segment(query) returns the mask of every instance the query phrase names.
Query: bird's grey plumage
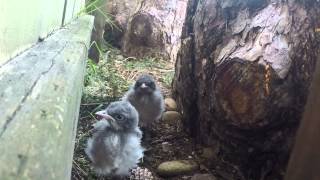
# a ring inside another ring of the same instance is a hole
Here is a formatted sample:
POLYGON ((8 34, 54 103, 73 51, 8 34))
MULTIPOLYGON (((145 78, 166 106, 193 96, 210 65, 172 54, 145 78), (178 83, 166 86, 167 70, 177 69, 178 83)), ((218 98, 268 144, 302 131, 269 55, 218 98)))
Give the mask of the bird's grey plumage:
POLYGON ((164 110, 164 101, 163 96, 160 90, 156 85, 154 79, 149 75, 144 74, 140 76, 139 76, 137 80, 133 86, 127 92, 122 99, 128 101, 135 107, 139 114, 139 123, 140 127, 145 128, 149 128, 152 123, 159 120, 162 116, 162 114, 164 110))
POLYGON ((112 102, 105 110, 96 113, 97 115, 102 117, 103 119, 94 124, 93 134, 91 138, 88 139, 85 151, 92 163, 94 170, 101 175, 110 175, 123 176, 128 175, 130 169, 134 168, 143 156, 143 148, 140 146, 142 134, 138 126, 138 113, 134 107, 129 102, 123 101, 112 102))

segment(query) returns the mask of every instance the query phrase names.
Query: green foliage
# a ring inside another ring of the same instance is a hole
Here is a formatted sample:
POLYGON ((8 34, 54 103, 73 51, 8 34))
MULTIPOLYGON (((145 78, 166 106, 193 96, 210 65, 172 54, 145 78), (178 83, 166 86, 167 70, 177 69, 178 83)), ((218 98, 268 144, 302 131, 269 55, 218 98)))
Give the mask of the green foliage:
POLYGON ((85 87, 82 102, 85 103, 95 103, 104 102, 117 99, 123 95, 125 91, 127 91, 129 86, 135 78, 137 76, 142 73, 151 73, 156 77, 159 84, 167 88, 171 88, 171 84, 174 74, 174 70, 168 67, 168 62, 162 60, 158 58, 147 57, 139 59, 130 57, 126 58, 121 54, 120 50, 109 47, 105 47, 107 51, 101 61, 97 64, 89 59, 87 63, 87 71, 84 83, 85 87))
POLYGON ((120 29, 114 22, 111 14, 106 12, 103 8, 105 6, 106 2, 106 0, 89 0, 85 2, 87 3, 86 4, 84 8, 82 8, 78 14, 78 16, 84 14, 91 14, 95 16, 100 16, 100 15, 104 17, 106 23, 110 25, 111 28, 116 28, 120 30, 120 29))
POLYGON ((97 65, 93 61, 89 59, 87 65, 87 73, 85 77, 85 83, 84 81, 85 86, 84 93, 82 98, 83 102, 89 103, 94 102, 104 102, 114 98, 121 97, 123 93, 128 89, 129 83, 122 77, 120 75, 117 71, 119 71, 115 67, 115 63, 113 59, 109 59, 108 62, 102 61, 97 65))
POLYGON ((144 57, 146 58, 139 59, 131 58, 126 62, 125 67, 130 70, 142 70, 149 69, 155 67, 164 67, 164 63, 158 59, 156 58, 144 57))
POLYGON ((171 87, 172 81, 174 77, 174 70, 168 72, 164 75, 163 79, 163 83, 168 87, 171 87))
MULTIPOLYGON (((86 14, 90 14, 94 16, 95 16, 95 25, 96 23, 96 19, 98 19, 98 21, 105 21, 112 29, 115 28, 121 31, 121 29, 115 24, 113 20, 113 16, 107 12, 106 11, 104 8, 105 8, 106 2, 108 0, 86 0, 86 3, 84 7, 78 12, 78 16, 80 16, 86 14)), ((92 46, 95 47, 98 51, 100 57, 103 53, 103 46, 104 46, 106 42, 104 40, 103 42, 105 43, 101 43, 94 41, 92 41, 90 45, 90 49, 92 46)))
POLYGON ((87 73, 85 77, 84 84, 86 86, 90 85, 90 84, 98 78, 97 67, 97 65, 90 59, 88 59, 87 64, 87 73))

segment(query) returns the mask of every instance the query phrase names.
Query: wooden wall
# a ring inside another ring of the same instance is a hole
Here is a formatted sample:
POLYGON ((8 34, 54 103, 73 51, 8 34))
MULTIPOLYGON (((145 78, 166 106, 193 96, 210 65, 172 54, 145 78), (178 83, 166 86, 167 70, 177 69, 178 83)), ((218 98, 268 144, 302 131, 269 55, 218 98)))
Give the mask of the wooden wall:
POLYGON ((44 38, 54 31, 60 28, 62 24, 66 24, 76 17, 78 13, 84 6, 85 0, 11 0, 0 0, 0 66, 6 63, 8 60, 27 49, 38 42, 39 37, 44 38))

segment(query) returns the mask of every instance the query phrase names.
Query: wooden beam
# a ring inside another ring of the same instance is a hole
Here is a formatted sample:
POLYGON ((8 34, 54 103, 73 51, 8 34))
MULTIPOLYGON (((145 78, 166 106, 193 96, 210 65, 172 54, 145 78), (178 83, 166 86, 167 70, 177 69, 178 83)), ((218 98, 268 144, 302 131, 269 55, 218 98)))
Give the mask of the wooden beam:
POLYGON ((320 117, 320 64, 319 59, 318 60, 309 95, 303 118, 296 138, 296 142, 292 153, 290 159, 286 175, 285 180, 320 180, 320 117))
POLYGON ((76 130, 86 62, 91 32, 93 25, 93 16, 83 16, 59 30, 46 39, 0 67, 0 169, 0 179, 8 180, 15 179, 49 180, 50 179, 59 180, 70 179, 73 155, 74 142, 76 130))

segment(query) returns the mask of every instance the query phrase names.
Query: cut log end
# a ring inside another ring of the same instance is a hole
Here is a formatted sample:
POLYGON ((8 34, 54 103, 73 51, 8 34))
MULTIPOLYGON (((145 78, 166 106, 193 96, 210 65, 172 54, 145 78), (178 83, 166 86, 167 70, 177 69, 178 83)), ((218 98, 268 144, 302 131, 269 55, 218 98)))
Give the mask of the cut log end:
POLYGON ((216 104, 222 113, 224 113, 226 118, 227 123, 228 123, 241 128, 245 128, 260 127, 268 124, 267 111, 268 107, 270 106, 269 99, 273 92, 270 91, 272 85, 272 81, 276 79, 276 75, 272 72, 273 78, 266 76, 269 72, 263 65, 258 64, 236 58, 234 59, 230 59, 222 63, 217 70, 217 74, 214 85, 214 95, 217 100, 216 104))
POLYGON ((152 17, 150 17, 150 15, 143 13, 139 13, 135 16, 134 16, 131 22, 131 28, 130 37, 130 41, 137 46, 143 46, 152 47, 156 45, 153 42, 156 40, 152 40, 152 32, 153 34, 152 25, 152 17))

